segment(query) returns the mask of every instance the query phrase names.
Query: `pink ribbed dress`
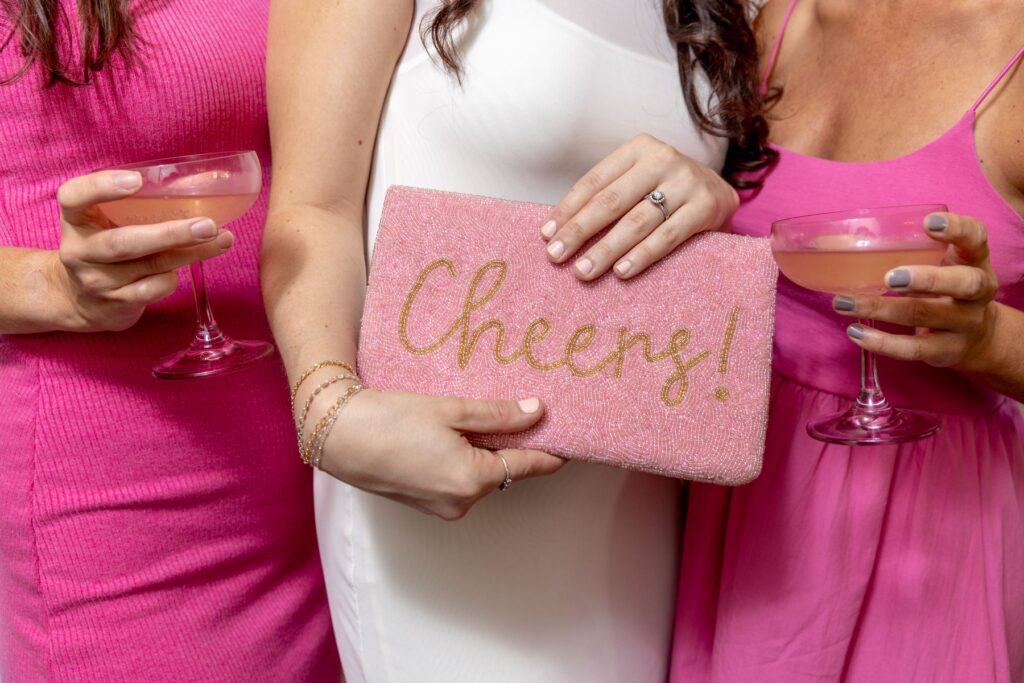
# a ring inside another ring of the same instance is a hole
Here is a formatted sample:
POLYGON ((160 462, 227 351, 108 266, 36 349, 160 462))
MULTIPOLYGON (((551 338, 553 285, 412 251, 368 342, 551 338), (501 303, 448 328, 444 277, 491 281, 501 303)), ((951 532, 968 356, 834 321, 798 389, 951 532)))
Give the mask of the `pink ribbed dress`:
MULTIPOLYGON (((137 325, 124 333, 0 335, 0 678, 4 683, 314 682, 338 681, 339 671, 315 541, 309 472, 298 459, 289 415, 287 381, 277 358, 223 378, 170 382, 152 379, 148 369, 154 358, 182 347, 190 339, 193 314, 187 276, 175 295, 151 307, 137 325)), ((267 166, 269 153, 263 82, 267 0, 171 0, 133 4, 139 38, 136 67, 117 59, 88 86, 40 89, 39 71, 0 89, 0 245, 54 249, 59 243, 58 209, 53 194, 64 179, 118 163, 205 151, 255 149, 267 166)), ((241 338, 271 338, 258 289, 257 262, 267 191, 254 208, 231 228, 238 238, 233 250, 209 263, 207 273, 216 313, 226 331, 241 338)), ((0 74, 10 75, 21 63, 16 41, 0 54, 0 74)), ((75 2, 60 3, 76 26, 75 2)))
MULTIPOLYGON (((1024 421, 1010 400, 952 370, 882 358, 878 364, 882 387, 893 404, 940 412, 944 427, 936 437, 892 447, 846 447, 813 441, 803 430, 808 419, 844 409, 857 391, 860 353, 843 332, 850 320, 832 312, 830 296, 804 290, 781 276, 778 291, 772 399, 763 472, 753 484, 733 489, 702 484, 691 487, 685 533, 672 669, 672 682, 896 682, 1021 683, 1024 679, 1024 421)), ((977 217, 988 226, 993 266, 1001 282, 999 301, 1024 309, 1024 219, 992 188, 979 163, 972 138, 975 115, 988 90, 951 130, 917 151, 892 160, 873 163, 844 163, 806 156, 784 149, 760 192, 741 207, 733 221, 737 232, 765 237, 773 219, 848 208, 943 202, 954 212, 977 217)))

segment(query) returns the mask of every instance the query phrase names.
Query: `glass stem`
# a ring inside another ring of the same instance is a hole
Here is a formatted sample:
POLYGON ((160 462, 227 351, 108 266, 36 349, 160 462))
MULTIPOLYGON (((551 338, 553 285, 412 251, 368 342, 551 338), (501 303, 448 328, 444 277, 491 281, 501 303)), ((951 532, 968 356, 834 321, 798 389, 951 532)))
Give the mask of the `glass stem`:
MULTIPOLYGON (((882 392, 879 382, 875 357, 873 353, 861 348, 861 389, 856 401, 856 406, 861 412, 878 413, 888 411, 890 407, 882 392)), ((873 321, 862 319, 858 323, 867 328, 874 329, 873 321)))
POLYGON ((208 348, 218 346, 224 342, 225 338, 213 316, 208 297, 203 266, 201 262, 190 263, 190 273, 193 285, 193 292, 196 306, 197 324, 195 338, 192 344, 192 348, 208 348))

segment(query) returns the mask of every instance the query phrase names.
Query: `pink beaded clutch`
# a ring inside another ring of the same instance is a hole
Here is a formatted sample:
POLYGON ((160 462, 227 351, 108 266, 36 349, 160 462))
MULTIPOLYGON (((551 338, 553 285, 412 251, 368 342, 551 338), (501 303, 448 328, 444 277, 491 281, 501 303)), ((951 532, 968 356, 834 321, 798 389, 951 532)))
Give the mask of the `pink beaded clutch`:
POLYGON ((751 481, 760 472, 767 419, 776 271, 767 240, 719 233, 698 235, 635 279, 624 282, 609 274, 592 283, 579 282, 567 267, 549 263, 539 231, 551 207, 407 187, 391 187, 386 198, 373 259, 361 332, 359 366, 365 385, 380 389, 490 399, 542 398, 547 412, 538 426, 519 434, 470 436, 483 447, 533 447, 566 457, 688 479, 735 485, 751 481))

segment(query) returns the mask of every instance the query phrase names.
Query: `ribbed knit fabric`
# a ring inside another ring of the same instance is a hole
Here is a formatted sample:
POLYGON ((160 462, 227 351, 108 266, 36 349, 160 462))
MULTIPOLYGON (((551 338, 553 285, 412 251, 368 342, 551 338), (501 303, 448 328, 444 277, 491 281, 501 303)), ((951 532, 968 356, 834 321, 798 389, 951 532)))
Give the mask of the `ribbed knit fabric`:
MULTIPOLYGON (((194 313, 186 277, 175 295, 151 307, 136 326, 121 334, 0 335, 0 677, 6 683, 36 682, 337 681, 339 672, 313 529, 310 476, 296 456, 283 369, 276 358, 223 378, 175 382, 154 380, 148 372, 151 361, 188 343, 194 313)), ((140 43, 134 67, 118 59, 89 86, 41 89, 39 73, 0 88, 0 244, 53 249, 59 244, 58 210, 53 194, 64 179, 117 163, 206 151, 254 149, 269 163, 263 80, 267 0, 174 0, 134 5, 140 43)), ((257 259, 267 191, 251 212, 231 226, 238 239, 232 251, 210 262, 207 271, 214 307, 224 330, 237 337, 270 339, 258 287, 257 259)), ((9 75, 21 64, 16 41, 0 54, 0 74, 9 75)), ((74 1, 62 3, 75 26, 74 1)))

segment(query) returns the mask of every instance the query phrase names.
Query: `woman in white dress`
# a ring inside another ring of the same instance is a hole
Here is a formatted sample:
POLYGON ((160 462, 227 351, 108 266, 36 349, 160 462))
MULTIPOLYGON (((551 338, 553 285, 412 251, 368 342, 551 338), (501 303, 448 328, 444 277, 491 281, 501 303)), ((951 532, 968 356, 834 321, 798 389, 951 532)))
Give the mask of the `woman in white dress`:
MULTIPOLYGON (((325 358, 354 363, 366 271, 386 188, 401 184, 545 203, 556 203, 602 158, 619 148, 599 169, 665 190, 673 213, 683 201, 703 209, 670 224, 650 201, 606 209, 602 227, 632 209, 648 224, 647 246, 616 262, 625 246, 591 252, 590 259, 551 247, 551 260, 577 259, 577 275, 587 280, 631 259, 629 277, 642 270, 641 254, 653 260, 695 231, 722 227, 735 207, 735 192, 710 169, 721 170, 728 142, 701 131, 683 98, 675 51, 656 0, 480 0, 457 27, 453 39, 461 54, 462 83, 421 45, 418 28, 433 4, 410 0, 314 0, 303 4, 273 2, 268 60, 268 90, 274 151, 273 194, 264 244, 263 282, 270 318, 292 381, 325 358)), ((542 452, 509 450, 495 454, 468 446, 462 433, 524 430, 542 417, 543 405, 531 396, 517 402, 484 402, 368 390, 347 403, 325 447, 315 485, 318 534, 338 644, 349 683, 656 682, 666 679, 676 588, 680 518, 678 482, 601 466, 571 463, 554 476, 521 480, 557 471, 564 462, 542 452), (505 478, 504 459, 515 482, 509 491, 489 496, 505 478)), ((316 397, 312 413, 318 417, 351 383, 335 382, 316 397)), ((580 183, 561 209, 566 219, 599 187, 580 183)), ((300 407, 315 386, 338 370, 329 367, 315 371, 297 396, 300 407)), ((449 13, 474 4, 448 1, 449 13)), ((570 243, 572 235, 564 229, 554 242, 570 243)))

